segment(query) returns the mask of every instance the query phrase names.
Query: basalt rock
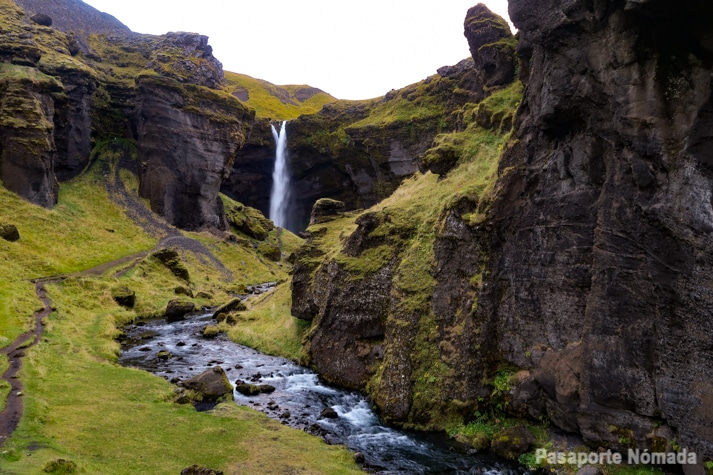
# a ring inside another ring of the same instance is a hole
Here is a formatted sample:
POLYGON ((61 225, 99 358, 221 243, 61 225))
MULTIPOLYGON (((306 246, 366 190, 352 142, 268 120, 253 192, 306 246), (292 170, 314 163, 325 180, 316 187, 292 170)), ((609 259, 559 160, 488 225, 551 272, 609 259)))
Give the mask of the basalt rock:
POLYGON ((19 240, 20 236, 19 232, 16 226, 12 224, 0 223, 0 238, 10 242, 15 242, 19 240))
POLYGON ((204 401, 218 401, 232 397, 232 386, 229 381, 225 372, 222 367, 216 366, 205 371, 181 383, 184 388, 194 391, 200 395, 204 401))
POLYGON ((491 290, 480 295, 482 317, 490 324, 489 337, 498 342, 491 349, 512 364, 534 371, 514 393, 534 417, 549 415, 557 426, 580 434, 594 446, 651 448, 651 434, 658 428, 669 428, 680 445, 698 453, 699 460, 713 458, 713 407, 708 389, 711 385, 713 336, 709 330, 713 308, 713 295, 706 283, 713 279, 713 207, 711 202, 713 150, 710 130, 713 107, 713 38, 707 19, 713 17, 713 7, 707 2, 666 3, 657 1, 587 2, 511 0, 510 15, 520 35, 521 76, 529 83, 516 121, 515 139, 503 156, 498 187, 502 191, 489 214, 496 231, 491 246, 491 290))
POLYGON ((468 41, 469 47, 474 61, 475 69, 486 87, 500 86, 510 84, 515 76, 517 61, 515 49, 517 43, 506 21, 498 15, 494 14, 483 4, 479 4, 468 10, 464 24, 464 33, 468 41))
POLYGON ((143 164, 140 173, 140 194, 150 200, 152 210, 163 216, 172 224, 185 229, 227 229, 222 202, 218 196, 222 180, 227 177, 237 152, 244 142, 247 125, 253 116, 239 101, 231 96, 218 93, 204 87, 180 83, 170 78, 144 76, 137 81, 138 92, 137 107, 139 119, 137 130, 139 146, 139 158, 143 164))

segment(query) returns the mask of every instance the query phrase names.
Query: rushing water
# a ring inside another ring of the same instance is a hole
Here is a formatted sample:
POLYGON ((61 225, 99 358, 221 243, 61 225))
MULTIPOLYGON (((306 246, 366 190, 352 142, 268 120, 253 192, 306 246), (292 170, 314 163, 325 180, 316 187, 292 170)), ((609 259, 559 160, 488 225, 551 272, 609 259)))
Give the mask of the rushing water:
POLYGON ((368 472, 387 474, 523 474, 519 468, 487 456, 470 454, 461 447, 442 436, 432 436, 396 430, 382 425, 367 397, 358 392, 339 389, 323 384, 317 374, 286 359, 268 356, 233 342, 221 335, 213 339, 202 338, 201 330, 212 321, 211 313, 192 317, 180 322, 168 323, 164 320, 156 320, 125 328, 127 336, 120 361, 123 365, 140 368, 174 381, 186 379, 218 364, 225 369, 231 383, 238 379, 251 383, 268 384, 277 388, 273 393, 249 397, 234 392, 234 399, 239 404, 252 407, 291 426, 319 435, 329 442, 342 444, 364 455, 364 467, 368 472), (320 416, 326 408, 332 408, 339 416, 332 419, 320 416), (166 361, 157 357, 160 350, 167 350, 174 356, 166 361))
POLYGON ((283 120, 279 133, 273 124, 271 126, 273 135, 276 145, 276 154, 274 167, 272 176, 273 182, 271 193, 269 218, 279 227, 287 228, 287 207, 289 196, 289 178, 286 161, 287 155, 287 144, 286 121, 283 120))

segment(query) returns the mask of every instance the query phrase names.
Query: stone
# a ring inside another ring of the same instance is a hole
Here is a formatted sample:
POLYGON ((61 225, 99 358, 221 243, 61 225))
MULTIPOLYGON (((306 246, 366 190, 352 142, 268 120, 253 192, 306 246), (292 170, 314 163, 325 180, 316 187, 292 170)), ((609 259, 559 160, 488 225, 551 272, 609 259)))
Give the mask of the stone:
POLYGON ((531 447, 535 442, 535 437, 529 429, 523 426, 516 426, 502 430, 494 435, 491 442, 491 448, 494 453, 501 457, 512 460, 516 460, 521 455, 529 451, 531 447))
POLYGON ((20 236, 19 232, 16 226, 12 224, 0 223, 0 238, 10 242, 15 242, 19 240, 20 236))
POLYGON ((53 21, 51 17, 45 14, 39 13, 30 17, 30 20, 39 25, 48 27, 52 26, 53 21))
POLYGON ((575 475, 603 475, 601 468, 591 465, 586 465, 577 470, 577 471, 575 475))
POLYGON ((332 408, 331 407, 327 407, 320 413, 319 418, 320 419, 335 419, 339 418, 339 416, 337 412, 332 408))
POLYGON ((134 308, 136 301, 136 296, 135 292, 126 286, 121 286, 116 288, 112 289, 112 297, 117 304, 123 307, 130 309, 134 308))
POLYGON ((192 298, 194 297, 192 290, 184 286, 178 286, 174 289, 174 293, 177 295, 183 295, 192 298))
POLYGON ((240 393, 247 396, 253 396, 261 394, 268 394, 274 392, 276 388, 274 386, 266 384, 250 384, 245 382, 241 380, 236 380, 235 385, 235 389, 240 393))
POLYGON ((517 43, 506 21, 498 15, 492 12, 483 4, 478 4, 468 10, 464 24, 464 30, 474 62, 475 67, 482 79, 483 84, 487 87, 509 85, 514 80, 517 63, 515 48, 517 43))
POLYGON ((195 464, 186 468, 181 471, 181 475, 224 475, 224 471, 216 470, 195 464))
POLYGON ((221 366, 216 366, 182 382, 180 385, 187 389, 194 391, 200 395, 204 401, 210 401, 214 402, 231 398, 233 389, 229 381, 225 372, 221 366))
POLYGON ((338 200, 327 198, 321 198, 313 205, 309 224, 312 225, 328 221, 334 217, 345 211, 345 206, 344 202, 338 200))
POLYGON ((190 277, 189 272, 183 263, 180 255, 176 249, 172 248, 163 248, 151 254, 150 257, 155 258, 171 271, 173 275, 187 282, 190 282, 190 277))
POLYGON ((222 313, 227 314, 231 312, 244 311, 248 309, 240 298, 235 298, 224 304, 220 306, 214 311, 213 318, 216 319, 218 315, 222 313))
POLYGON ((174 322, 183 320, 187 314, 192 313, 195 309, 195 304, 192 302, 179 299, 174 299, 168 302, 165 312, 165 317, 168 322, 174 322))

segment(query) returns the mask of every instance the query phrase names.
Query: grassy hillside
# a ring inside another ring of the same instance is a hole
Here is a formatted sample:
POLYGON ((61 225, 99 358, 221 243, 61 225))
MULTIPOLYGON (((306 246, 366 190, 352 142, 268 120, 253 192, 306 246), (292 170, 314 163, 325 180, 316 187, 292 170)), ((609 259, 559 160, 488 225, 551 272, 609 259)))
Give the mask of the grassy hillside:
MULTIPOLYGON (((142 473, 174 475, 192 464, 206 465, 230 473, 360 473, 346 449, 329 446, 319 439, 284 426, 256 412, 226 402, 210 413, 197 413, 192 407, 172 403, 173 387, 168 382, 141 371, 120 367, 116 362, 119 346, 115 340, 123 324, 160 312, 175 295, 175 288, 187 285, 203 298, 192 299, 198 305, 216 306, 230 298, 230 293, 248 284, 287 279, 290 265, 285 261, 273 262, 256 252, 256 242, 243 234, 230 240, 208 233, 187 233, 183 235, 202 243, 234 276, 226 280, 223 270, 189 252, 181 252, 181 263, 190 275, 190 283, 178 278, 155 258, 143 256, 157 244, 156 239, 126 218, 125 210, 111 201, 104 185, 105 175, 96 170, 61 186, 59 204, 52 211, 26 203, 0 186, 0 221, 17 225, 22 238, 13 244, 0 239, 0 296, 0 347, 7 345, 31 325, 32 311, 41 306, 29 279, 66 273, 66 279, 46 286, 55 311, 45 320, 46 328, 41 342, 27 350, 20 376, 24 384, 24 416, 19 427, 0 452, 0 473, 39 474, 54 460, 63 459, 77 463, 79 473, 122 475, 142 473), (128 310, 115 304, 111 292, 119 286, 127 286, 137 294, 136 309, 128 310), (99 264, 138 254, 136 259, 102 267, 95 272, 85 272, 99 264)), ((283 255, 289 254, 301 241, 293 236, 278 237, 273 229, 265 242, 283 246, 283 255)), ((128 190, 135 189, 136 178, 122 170, 128 190)), ((294 322, 293 339, 300 342, 303 329, 294 322)), ((2 408, 8 387, 1 385, 0 392, 2 408)), ((0 370, 8 365, 6 357, 0 358, 0 370)))
POLYGON ((256 79, 246 75, 225 71, 226 89, 237 97, 248 106, 255 109, 257 118, 269 118, 275 120, 288 120, 296 118, 300 115, 316 113, 326 104, 336 101, 334 97, 318 89, 303 85, 276 86, 264 80, 256 79))

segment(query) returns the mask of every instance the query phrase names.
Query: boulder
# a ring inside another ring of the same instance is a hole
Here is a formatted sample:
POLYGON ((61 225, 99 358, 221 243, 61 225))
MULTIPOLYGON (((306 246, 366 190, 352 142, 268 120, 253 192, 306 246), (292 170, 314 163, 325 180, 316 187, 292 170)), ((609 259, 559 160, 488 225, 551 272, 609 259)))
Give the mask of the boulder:
POLYGON ((52 18, 45 14, 39 13, 30 17, 30 20, 39 25, 48 27, 52 26, 53 22, 52 18))
POLYGON ((236 380, 235 385, 235 389, 240 393, 247 396, 252 396, 265 393, 268 394, 274 392, 276 388, 272 385, 264 384, 255 385, 247 383, 241 380, 236 380))
POLYGON ((213 314, 213 318, 216 319, 219 314, 223 313, 227 314, 231 312, 238 311, 244 311, 248 309, 240 298, 236 298, 218 307, 213 314))
POLYGON ((187 282, 190 282, 190 276, 188 270, 183 263, 177 250, 172 248, 163 248, 151 254, 151 257, 155 258, 171 271, 173 275, 187 282))
POLYGON ((515 77, 517 61, 515 50, 517 43, 506 21, 498 15, 492 12, 483 4, 479 4, 468 10, 464 24, 464 30, 474 62, 475 67, 486 87, 501 86, 512 83, 515 77))
POLYGON ((11 224, 0 223, 0 238, 10 242, 15 242, 20 239, 20 235, 18 230, 15 225, 11 224))
POLYGON ((317 224, 328 221, 337 216, 345 210, 345 206, 344 202, 338 200, 327 198, 318 199, 313 206, 310 218, 310 225, 317 224))
POLYGON ((181 471, 181 475, 224 475, 224 472, 217 470, 201 466, 195 464, 186 468, 181 471))
POLYGON ((502 430, 494 435, 491 444, 491 448, 498 456, 515 461, 520 455, 529 451, 531 446, 535 443, 535 437, 529 429, 523 426, 516 426, 502 430))
POLYGON ((188 288, 184 286, 178 286, 174 289, 174 293, 177 295, 183 295, 188 297, 193 298, 193 292, 188 288))
POLYGON ((222 367, 216 366, 205 371, 181 383, 184 388, 194 391, 201 397, 203 401, 211 401, 213 402, 227 399, 232 396, 233 388, 229 381, 225 372, 222 367))
POLYGON ((195 310, 195 305, 193 302, 177 299, 175 299, 168 302, 165 314, 167 321, 172 322, 183 320, 187 314, 195 310))
POLYGON ((337 419, 339 416, 337 412, 332 408, 331 407, 327 407, 320 413, 319 418, 320 419, 337 419))
POLYGON ((112 290, 112 297, 117 304, 121 306, 129 309, 134 308, 136 301, 136 296, 135 292, 126 286, 121 286, 112 290))

